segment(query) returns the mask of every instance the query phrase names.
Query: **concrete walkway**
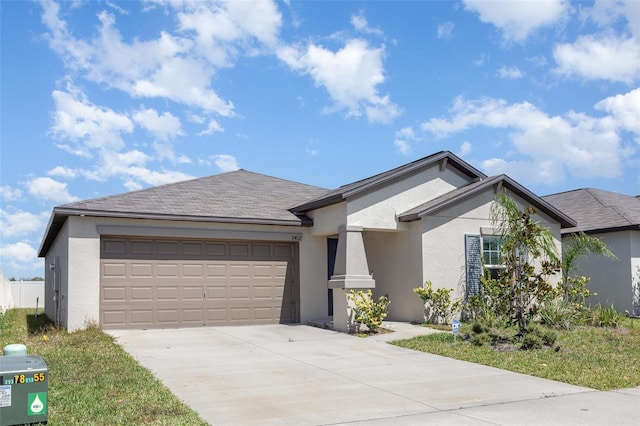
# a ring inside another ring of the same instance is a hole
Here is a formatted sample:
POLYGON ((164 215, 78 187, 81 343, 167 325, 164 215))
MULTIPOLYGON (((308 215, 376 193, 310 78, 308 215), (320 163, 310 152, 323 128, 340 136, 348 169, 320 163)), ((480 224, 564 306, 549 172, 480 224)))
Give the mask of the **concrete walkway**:
POLYGON ((640 425, 640 388, 609 392, 602 392, 397 347, 384 342, 430 332, 426 328, 399 323, 387 323, 386 327, 396 331, 367 339, 302 325, 287 325, 150 330, 121 330, 108 332, 141 364, 152 371, 177 395, 212 425, 438 425, 640 425))

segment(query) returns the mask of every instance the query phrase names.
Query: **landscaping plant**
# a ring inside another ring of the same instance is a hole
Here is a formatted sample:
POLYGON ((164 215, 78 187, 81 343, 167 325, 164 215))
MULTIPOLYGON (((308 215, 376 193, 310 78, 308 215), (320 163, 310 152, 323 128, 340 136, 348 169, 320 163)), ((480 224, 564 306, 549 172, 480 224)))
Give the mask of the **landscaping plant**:
POLYGON ((354 324, 355 332, 359 332, 360 326, 365 325, 370 333, 375 333, 378 329, 387 315, 387 308, 390 302, 386 296, 381 296, 376 303, 374 299, 371 290, 367 290, 367 292, 351 290, 348 296, 349 304, 352 308, 352 323, 354 324))
POLYGON ((491 217, 500 234, 502 243, 501 250, 502 260, 505 267, 498 279, 499 289, 503 292, 502 296, 509 302, 509 314, 513 322, 517 324, 521 335, 526 334, 526 328, 535 310, 537 305, 553 297, 553 287, 548 280, 560 267, 560 259, 558 258, 553 234, 551 230, 534 221, 532 217, 536 211, 533 206, 526 207, 522 212, 517 203, 504 191, 498 194, 491 208, 491 217))
POLYGON ((448 324, 451 320, 455 312, 460 308, 461 299, 451 300, 451 293, 455 290, 451 289, 440 288, 434 291, 432 287, 432 282, 427 280, 424 287, 413 288, 413 290, 421 299, 424 303, 425 309, 425 321, 429 323, 439 324, 440 323, 448 324))

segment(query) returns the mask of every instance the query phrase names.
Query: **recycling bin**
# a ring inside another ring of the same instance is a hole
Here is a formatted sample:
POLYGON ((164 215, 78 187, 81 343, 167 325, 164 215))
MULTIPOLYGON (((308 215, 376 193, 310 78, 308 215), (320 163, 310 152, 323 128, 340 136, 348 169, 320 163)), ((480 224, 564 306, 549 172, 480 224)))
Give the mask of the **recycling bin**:
POLYGON ((40 356, 34 355, 17 355, 15 356, 0 356, 0 426, 19 425, 37 423, 47 423, 48 383, 48 369, 46 364, 40 356))

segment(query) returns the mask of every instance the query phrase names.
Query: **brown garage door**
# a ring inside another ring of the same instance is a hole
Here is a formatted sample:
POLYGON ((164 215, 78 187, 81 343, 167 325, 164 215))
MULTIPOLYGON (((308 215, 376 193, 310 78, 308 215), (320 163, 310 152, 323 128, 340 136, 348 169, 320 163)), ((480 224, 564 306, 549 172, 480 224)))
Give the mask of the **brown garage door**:
POLYGON ((100 308, 101 325, 106 329, 125 328, 180 327, 207 325, 225 325, 291 323, 299 321, 298 296, 297 246, 293 243, 279 242, 146 239, 103 237, 101 241, 101 285, 100 308))

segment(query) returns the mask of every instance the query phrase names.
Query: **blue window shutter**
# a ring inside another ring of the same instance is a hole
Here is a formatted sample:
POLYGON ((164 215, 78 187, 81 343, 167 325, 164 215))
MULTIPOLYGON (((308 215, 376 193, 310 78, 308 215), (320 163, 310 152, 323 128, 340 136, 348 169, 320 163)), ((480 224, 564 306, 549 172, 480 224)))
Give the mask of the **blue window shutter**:
POLYGON ((481 251, 481 239, 480 235, 466 234, 465 239, 466 276, 466 282, 467 296, 473 295, 477 295, 481 293, 481 280, 483 269, 481 251))

